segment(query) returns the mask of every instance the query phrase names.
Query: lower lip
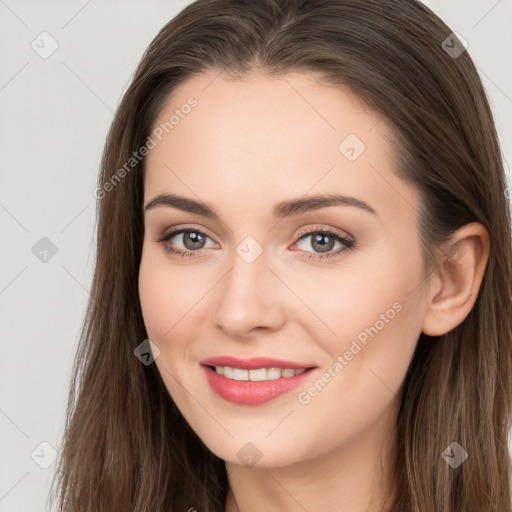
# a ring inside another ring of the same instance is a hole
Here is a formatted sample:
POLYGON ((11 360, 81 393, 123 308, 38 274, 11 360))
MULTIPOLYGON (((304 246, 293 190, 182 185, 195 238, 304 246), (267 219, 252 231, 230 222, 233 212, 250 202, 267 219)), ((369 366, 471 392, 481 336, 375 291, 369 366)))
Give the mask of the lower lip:
POLYGON ((308 379, 315 368, 311 368, 298 375, 291 377, 282 377, 278 379, 263 381, 239 381, 227 378, 213 370, 210 367, 202 365, 211 388, 221 397, 231 402, 248 405, 258 405, 269 401, 288 391, 293 390, 308 379))

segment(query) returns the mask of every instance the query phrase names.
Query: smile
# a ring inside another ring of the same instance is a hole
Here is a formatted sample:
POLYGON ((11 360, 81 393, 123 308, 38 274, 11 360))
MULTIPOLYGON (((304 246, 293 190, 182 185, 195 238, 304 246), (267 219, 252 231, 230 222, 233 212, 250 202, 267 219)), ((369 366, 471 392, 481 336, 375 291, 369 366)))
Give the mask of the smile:
POLYGON ((253 406, 265 403, 293 390, 311 378, 318 368, 313 366, 306 367, 298 363, 258 358, 246 360, 225 357, 223 358, 213 358, 201 361, 201 368, 211 389, 224 400, 234 403, 253 406), (281 366, 269 366, 273 364, 281 366), (234 366, 229 366, 227 362, 234 366))

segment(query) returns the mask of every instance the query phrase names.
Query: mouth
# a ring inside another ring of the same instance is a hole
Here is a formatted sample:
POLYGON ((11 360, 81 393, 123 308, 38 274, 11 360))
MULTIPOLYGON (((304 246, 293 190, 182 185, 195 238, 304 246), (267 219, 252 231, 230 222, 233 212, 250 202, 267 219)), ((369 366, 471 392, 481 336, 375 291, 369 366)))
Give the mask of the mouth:
POLYGON ((299 363, 265 358, 258 358, 242 360, 230 357, 214 358, 201 361, 201 365, 211 389, 225 400, 238 404, 251 405, 258 405, 274 399, 281 395, 294 389, 305 382, 314 374, 317 367, 312 365, 304 365, 299 363))

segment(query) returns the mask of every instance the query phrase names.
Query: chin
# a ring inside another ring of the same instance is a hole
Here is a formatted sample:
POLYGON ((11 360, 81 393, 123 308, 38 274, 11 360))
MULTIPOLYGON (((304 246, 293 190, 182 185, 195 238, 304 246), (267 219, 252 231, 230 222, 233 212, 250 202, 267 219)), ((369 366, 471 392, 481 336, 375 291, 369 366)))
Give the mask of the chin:
POLYGON ((277 438, 273 440, 257 438, 251 441, 246 435, 243 439, 229 439, 223 444, 219 444, 218 440, 212 440, 212 443, 205 443, 209 450, 227 463, 240 466, 264 468, 281 467, 288 466, 298 462, 302 459, 296 448, 299 443, 288 437, 289 446, 284 445, 282 440, 277 438))

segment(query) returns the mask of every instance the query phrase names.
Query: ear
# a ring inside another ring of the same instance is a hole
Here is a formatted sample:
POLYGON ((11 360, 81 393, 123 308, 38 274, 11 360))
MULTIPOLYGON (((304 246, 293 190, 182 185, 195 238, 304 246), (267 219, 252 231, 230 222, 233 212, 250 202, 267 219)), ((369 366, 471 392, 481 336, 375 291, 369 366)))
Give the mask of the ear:
POLYGON ((490 237, 487 230, 482 224, 474 222, 466 225, 457 230, 448 244, 440 251, 439 262, 439 269, 433 275, 426 298, 426 306, 422 324, 422 332, 431 336, 440 336, 452 330, 464 320, 473 307, 476 301, 488 260, 490 251, 490 237))

